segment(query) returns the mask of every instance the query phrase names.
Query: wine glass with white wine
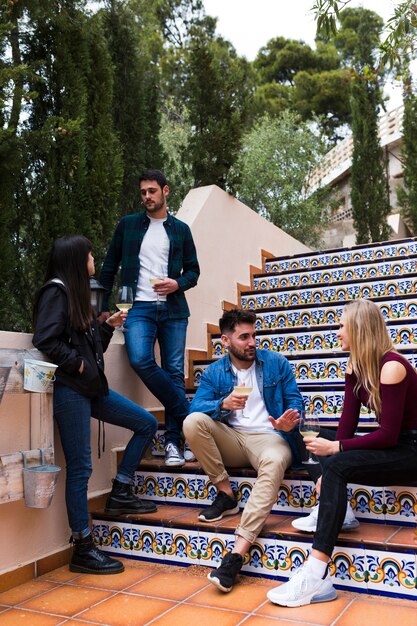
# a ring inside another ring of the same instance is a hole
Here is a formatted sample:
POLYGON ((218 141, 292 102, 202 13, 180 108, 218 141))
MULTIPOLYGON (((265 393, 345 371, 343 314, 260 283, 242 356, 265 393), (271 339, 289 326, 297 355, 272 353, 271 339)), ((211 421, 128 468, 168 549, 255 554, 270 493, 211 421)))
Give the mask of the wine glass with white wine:
MULTIPOLYGON (((133 304, 133 292, 131 286, 121 286, 117 294, 116 302, 116 306, 120 311, 124 311, 128 312, 133 304)), ((124 330, 123 323, 119 328, 120 330, 124 330)))
MULTIPOLYGON (((238 385, 234 385, 234 393, 239 395, 248 397, 252 391, 254 387, 246 385, 244 381, 242 381, 238 379, 238 385)), ((241 409, 241 417, 244 418, 249 418, 250 416, 245 414, 245 408, 241 409)))
MULTIPOLYGON (((300 433, 304 439, 309 438, 314 438, 318 436, 320 431, 320 425, 319 420, 316 414, 313 412, 300 411, 300 416, 301 420, 299 423, 299 429, 300 433)), ((318 464, 318 461, 314 460, 310 450, 308 454, 308 459, 301 462, 304 464, 318 464)))
MULTIPOLYGON (((166 273, 166 268, 161 264, 156 264, 151 268, 150 272, 150 276, 149 280, 152 286, 156 285, 160 283, 164 280, 166 273)), ((158 303, 160 299, 159 293, 156 290, 156 297, 158 303)))

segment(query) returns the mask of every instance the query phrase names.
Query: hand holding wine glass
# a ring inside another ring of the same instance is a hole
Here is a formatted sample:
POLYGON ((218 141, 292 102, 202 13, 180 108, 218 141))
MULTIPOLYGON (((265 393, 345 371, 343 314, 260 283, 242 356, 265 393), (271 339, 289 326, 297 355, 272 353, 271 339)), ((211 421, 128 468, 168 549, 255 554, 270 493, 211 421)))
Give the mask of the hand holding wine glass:
MULTIPOLYGON (((309 439, 314 438, 318 436, 320 431, 320 427, 319 420, 316 414, 311 412, 301 411, 300 416, 301 420, 299 423, 299 429, 300 433, 304 439, 309 439)), ((310 450, 309 455, 307 460, 302 462, 304 464, 318 464, 318 462, 313 459, 310 450)))
POLYGON ((150 276, 149 280, 156 294, 157 301, 159 301, 160 297, 157 286, 163 282, 165 278, 166 270, 162 264, 157 264, 151 268, 150 272, 150 276))
MULTIPOLYGON (((133 292, 131 286, 121 286, 117 294, 116 303, 116 307, 127 315, 128 311, 129 311, 133 304, 133 292)), ((119 328, 123 329, 123 325, 119 328)))

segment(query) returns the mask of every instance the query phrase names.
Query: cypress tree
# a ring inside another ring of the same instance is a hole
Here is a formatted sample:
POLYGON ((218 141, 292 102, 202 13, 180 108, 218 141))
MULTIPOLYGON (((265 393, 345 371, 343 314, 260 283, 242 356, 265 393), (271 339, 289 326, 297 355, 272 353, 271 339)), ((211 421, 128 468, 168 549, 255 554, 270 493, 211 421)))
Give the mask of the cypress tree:
POLYGON ((376 73, 374 56, 383 24, 382 19, 373 12, 363 9, 346 9, 341 15, 342 28, 336 39, 336 44, 343 42, 346 58, 352 60, 353 68, 352 90, 351 95, 353 148, 351 178, 351 197, 354 225, 357 235, 356 239, 357 243, 380 241, 389 237, 389 228, 386 219, 390 212, 388 185, 386 177, 384 155, 379 143, 378 126, 378 111, 382 101, 381 76, 376 73))
POLYGON ((403 119, 402 142, 401 150, 402 154, 404 182, 404 187, 398 189, 397 195, 401 210, 407 224, 411 229, 414 235, 417 233, 417 95, 413 92, 412 79, 408 68, 404 71, 403 84, 403 94, 404 110, 403 119))

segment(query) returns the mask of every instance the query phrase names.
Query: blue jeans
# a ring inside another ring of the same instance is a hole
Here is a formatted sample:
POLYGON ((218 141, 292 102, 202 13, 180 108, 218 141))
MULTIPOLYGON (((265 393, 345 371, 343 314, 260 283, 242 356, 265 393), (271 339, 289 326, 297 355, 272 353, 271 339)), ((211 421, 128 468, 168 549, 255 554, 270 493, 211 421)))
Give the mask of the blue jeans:
MULTIPOLYGON (((66 463, 66 501, 69 524, 74 533, 85 533, 89 527, 89 519, 87 501, 87 493, 88 481, 92 471, 90 439, 92 403, 91 399, 60 383, 54 383, 54 417, 58 425, 66 463)), ((136 469, 146 449, 151 442, 157 428, 157 421, 154 416, 133 402, 111 390, 108 396, 103 397, 100 418, 103 422, 109 423, 132 430, 133 434, 126 447, 116 478, 125 483, 131 483, 136 469)))
POLYGON ((184 358, 187 326, 188 322, 187 318, 179 319, 171 319, 168 314, 166 302, 135 302, 125 322, 125 342, 130 364, 146 386, 165 408, 165 422, 166 428, 165 441, 180 445, 182 424, 189 411, 189 403, 185 394, 184 369, 184 358), (161 367, 156 363, 154 349, 157 338, 159 343, 161 359, 161 367))

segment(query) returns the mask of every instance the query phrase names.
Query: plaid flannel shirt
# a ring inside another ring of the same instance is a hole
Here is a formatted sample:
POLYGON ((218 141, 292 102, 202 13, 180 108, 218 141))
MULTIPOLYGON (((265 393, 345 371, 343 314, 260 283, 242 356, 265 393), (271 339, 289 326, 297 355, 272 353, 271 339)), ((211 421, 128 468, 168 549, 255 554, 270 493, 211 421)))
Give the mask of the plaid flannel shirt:
MULTIPOLYGON (((150 223, 148 216, 144 212, 124 216, 120 221, 117 226, 104 261, 99 280, 106 290, 103 300, 102 311, 108 311, 109 305, 109 298, 119 266, 121 266, 121 284, 132 287, 133 293, 136 293, 139 271, 139 253, 143 239, 150 223)), ((174 319, 187 318, 190 314, 184 292, 196 285, 200 271, 193 239, 189 226, 173 216, 169 214, 164 224, 170 243, 168 263, 168 276, 176 280, 180 288, 167 296, 167 303, 169 316, 174 319)))

